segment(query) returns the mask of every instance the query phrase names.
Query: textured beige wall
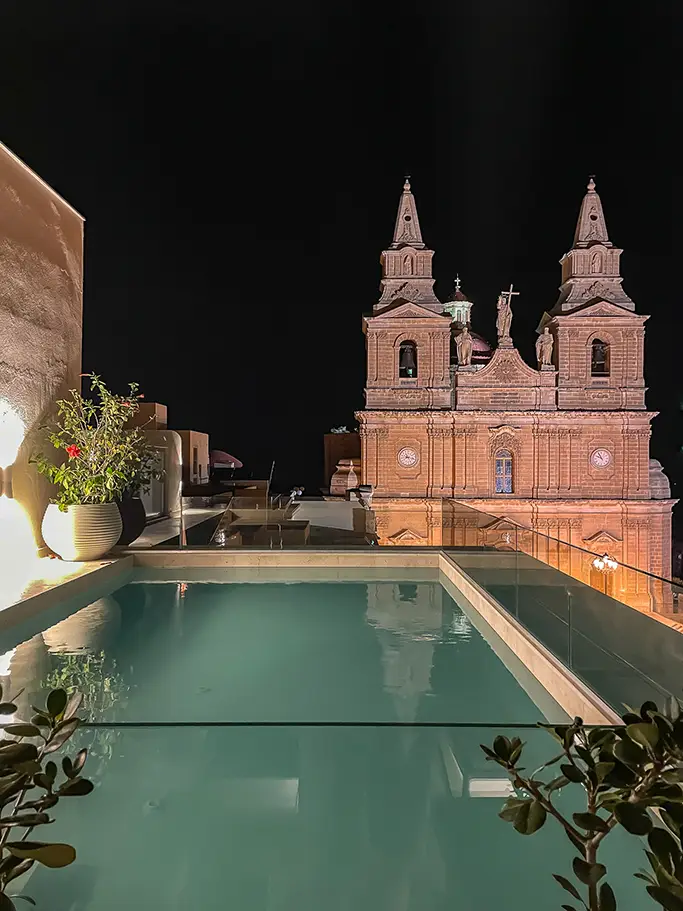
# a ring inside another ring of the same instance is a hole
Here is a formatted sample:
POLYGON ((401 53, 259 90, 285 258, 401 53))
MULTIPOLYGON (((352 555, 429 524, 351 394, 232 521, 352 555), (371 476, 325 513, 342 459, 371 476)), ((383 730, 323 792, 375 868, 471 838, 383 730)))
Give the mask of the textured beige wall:
POLYGON ((182 430, 177 432, 182 439, 182 458, 183 462, 182 469, 183 483, 192 484, 207 480, 209 473, 209 435, 203 432, 182 430), (198 475, 193 475, 193 450, 195 446, 198 451, 198 475), (201 467, 201 478, 199 473, 201 467))
POLYGON ((14 469, 14 494, 30 516, 37 542, 42 543, 38 529, 51 489, 28 464, 28 457, 40 442, 39 426, 50 416, 54 401, 63 396, 72 388, 80 388, 82 323, 83 245, 83 218, 0 142, 0 393, 19 413, 28 431, 14 469))

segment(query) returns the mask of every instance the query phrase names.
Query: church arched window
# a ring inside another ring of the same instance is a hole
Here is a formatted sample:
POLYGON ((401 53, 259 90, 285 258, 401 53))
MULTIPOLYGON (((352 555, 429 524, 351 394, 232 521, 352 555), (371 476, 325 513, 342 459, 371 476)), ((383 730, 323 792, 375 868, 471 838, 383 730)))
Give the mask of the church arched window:
POLYGON ((405 341, 401 343, 399 351, 399 378, 417 378, 418 359, 417 356, 417 347, 413 341, 405 341))
POLYGON ((610 344, 598 338, 594 338, 591 344, 591 376, 610 376, 610 344))
POLYGON ((408 275, 413 275, 413 260, 411 254, 406 254, 403 261, 403 274, 408 275))
POLYGON ((498 450, 495 456, 495 492, 509 494, 513 492, 512 453, 508 450, 498 450))

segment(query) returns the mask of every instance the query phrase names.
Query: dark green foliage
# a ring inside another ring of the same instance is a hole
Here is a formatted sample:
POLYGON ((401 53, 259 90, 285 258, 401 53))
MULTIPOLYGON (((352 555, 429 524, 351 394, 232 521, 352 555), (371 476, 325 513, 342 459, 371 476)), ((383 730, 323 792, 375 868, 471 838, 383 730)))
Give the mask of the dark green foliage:
POLYGON ((55 501, 63 512, 71 505, 105 503, 119 500, 125 495, 148 490, 152 480, 162 475, 155 465, 155 453, 140 427, 130 427, 130 421, 139 409, 138 384, 130 384, 129 394, 124 396, 114 395, 96 374, 89 374, 90 386, 98 401, 85 398, 78 390, 71 390, 68 398, 56 402, 58 419, 54 427, 44 429, 48 440, 59 453, 56 463, 41 453, 33 455, 31 462, 58 488, 55 501))
MULTIPOLYGON (((50 691, 44 710, 33 707, 35 714, 30 722, 14 722, 5 726, 0 741, 0 911, 14 911, 17 898, 34 905, 29 896, 8 894, 8 886, 37 862, 47 867, 58 868, 72 863, 76 855, 74 848, 65 844, 28 840, 36 826, 47 825, 54 821, 47 811, 55 806, 61 798, 85 795, 93 790, 92 782, 80 776, 88 753, 83 749, 73 758, 63 757, 61 764, 65 779, 59 782, 57 764, 47 756, 66 744, 81 722, 75 715, 83 698, 76 692, 69 697, 63 688, 50 691)), ((3 689, 0 685, 0 714, 15 714, 15 702, 1 703, 3 689)))
MULTIPOLYGON (((646 702, 638 712, 630 708, 623 717, 624 726, 587 728, 579 717, 569 725, 542 725, 561 745, 563 751, 527 777, 520 763, 525 745, 518 738, 496 737, 492 748, 481 745, 488 761, 495 762, 506 770, 521 797, 509 798, 499 815, 522 834, 531 835, 540 829, 551 816, 560 824, 579 854, 574 860, 572 867, 576 883, 558 874, 553 874, 558 884, 588 911, 616 911, 617 903, 613 890, 603 879, 607 873, 606 867, 597 861, 597 852, 603 840, 618 826, 634 836, 647 836, 648 848, 645 853, 651 869, 634 875, 645 882, 647 894, 666 911, 683 911, 683 853, 680 842, 683 825, 683 714, 679 701, 671 699, 665 709, 660 709, 652 702, 646 702), (564 787, 578 784, 584 791, 587 809, 568 818, 553 804, 553 795, 564 787), (537 776, 544 768, 558 764, 561 775, 542 782, 537 776)), ((564 911, 579 911, 574 905, 562 904, 564 911)))

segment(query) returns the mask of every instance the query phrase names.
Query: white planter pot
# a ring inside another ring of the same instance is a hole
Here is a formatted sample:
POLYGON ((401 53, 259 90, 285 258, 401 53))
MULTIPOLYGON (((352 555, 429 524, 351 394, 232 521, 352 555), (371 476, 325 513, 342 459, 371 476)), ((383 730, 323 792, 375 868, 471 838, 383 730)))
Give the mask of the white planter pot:
POLYGON ((47 545, 65 561, 82 561, 97 560, 103 556, 117 543, 122 531, 122 523, 118 506, 113 503, 70 506, 66 512, 61 512, 56 504, 48 505, 42 524, 42 534, 47 545))

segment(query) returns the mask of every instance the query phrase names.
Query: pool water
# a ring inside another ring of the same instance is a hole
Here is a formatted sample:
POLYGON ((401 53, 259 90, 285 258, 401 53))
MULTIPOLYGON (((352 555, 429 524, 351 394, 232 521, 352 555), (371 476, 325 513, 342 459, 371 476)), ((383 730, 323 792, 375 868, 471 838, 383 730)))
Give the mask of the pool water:
MULTIPOLYGON (((60 802, 48 837, 73 842, 79 854, 75 864, 59 872, 36 868, 24 890, 49 911, 110 911, 128 909, 279 911, 476 911, 503 906, 513 911, 559 907, 565 898, 550 873, 568 873, 574 851, 555 825, 533 838, 522 838, 497 817, 506 783, 498 768, 485 762, 478 744, 492 742, 501 724, 527 741, 531 766, 554 755, 554 743, 545 732, 515 726, 565 718, 558 705, 503 662, 494 634, 472 620, 472 608, 456 602, 438 582, 226 584, 131 583, 75 613, 21 627, 25 641, 12 643, 10 631, 3 631, 2 683, 10 691, 26 687, 18 702, 23 715, 50 685, 78 681, 87 694, 90 720, 113 722, 115 726, 81 730, 72 746, 89 745, 88 772, 98 786, 91 796, 60 802)), ((622 910, 632 911, 645 905, 642 890, 629 873, 642 865, 640 845, 618 832, 604 854, 622 910)))

